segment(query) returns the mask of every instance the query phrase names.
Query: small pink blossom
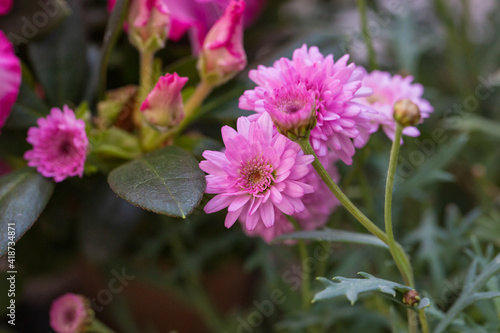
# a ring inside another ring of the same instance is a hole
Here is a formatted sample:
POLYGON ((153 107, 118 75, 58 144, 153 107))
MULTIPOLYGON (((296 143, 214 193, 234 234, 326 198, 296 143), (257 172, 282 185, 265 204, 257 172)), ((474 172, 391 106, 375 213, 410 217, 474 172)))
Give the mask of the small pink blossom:
POLYGON ((165 0, 131 0, 128 16, 128 32, 131 43, 140 50, 145 50, 154 51, 163 48, 168 37, 171 25, 170 12, 165 0))
POLYGON ((181 91, 188 79, 187 77, 180 77, 177 73, 171 74, 167 73, 166 75, 160 78, 141 106, 141 110, 146 118, 150 123, 161 127, 165 127, 169 128, 174 127, 184 118, 184 109, 181 91))
POLYGON ((12 8, 13 0, 0 0, 0 15, 4 15, 10 12, 11 8, 12 8))
POLYGON ((6 121, 18 96, 21 80, 21 68, 19 59, 15 55, 13 46, 1 30, 0 31, 0 129, 2 128, 6 121))
POLYGON ((289 215, 305 210, 302 200, 303 195, 313 192, 313 187, 299 180, 311 170, 307 167, 312 163, 314 157, 310 155, 304 155, 298 145, 280 134, 275 132, 270 118, 267 114, 252 122, 246 117, 240 117, 237 122, 237 131, 228 126, 222 127, 222 135, 226 148, 225 152, 206 151, 202 154, 206 161, 200 162, 200 168, 207 173, 207 193, 218 194, 205 205, 205 213, 212 213, 228 207, 228 212, 225 222, 226 227, 230 228, 240 216, 246 221, 246 229, 253 230, 260 224, 270 227, 274 225, 275 219, 275 209, 289 215))
POLYGON ((87 152, 88 140, 85 130, 85 125, 84 121, 76 118, 74 113, 69 107, 65 105, 62 112, 59 108, 52 108, 50 114, 45 118, 41 118, 37 120, 38 127, 31 127, 28 131, 27 141, 33 145, 33 149, 26 152, 24 157, 28 162, 28 166, 37 167, 37 171, 47 178, 52 177, 55 182, 60 182, 68 177, 75 176, 82 177, 87 152))
POLYGON ((85 332, 86 327, 91 323, 94 314, 90 307, 86 298, 80 295, 69 293, 67 293, 54 300, 50 310, 50 326, 58 333, 76 333, 85 332))
MULTIPOLYGON (((430 114, 434 110, 428 101, 422 98, 424 87, 416 82, 412 84, 413 78, 412 76, 403 77, 397 74, 392 77, 390 73, 375 70, 363 78, 363 87, 371 88, 373 91, 373 95, 359 99, 359 102, 371 106, 378 112, 371 115, 371 120, 374 125, 374 132, 380 126, 387 136, 392 140, 394 139, 396 123, 393 116, 395 103, 400 100, 407 99, 416 104, 420 110, 421 122, 424 118, 428 118, 430 114)), ((409 136, 415 137, 420 135, 419 129, 410 126, 403 129, 403 134, 409 136)))
POLYGON ((352 63, 348 65, 348 54, 342 57, 334 63, 333 55, 323 56, 317 47, 308 48, 304 45, 294 51, 292 59, 282 58, 274 63, 273 67, 258 66, 257 70, 251 70, 248 77, 258 85, 255 89, 246 91, 240 98, 239 106, 243 109, 256 111, 261 114, 267 112, 266 105, 277 104, 272 98, 275 94, 274 92, 285 87, 304 85, 315 97, 316 115, 317 124, 311 131, 310 141, 317 154, 321 156, 327 155, 329 149, 335 152, 339 158, 347 164, 351 164, 355 149, 363 146, 368 139, 371 126, 369 122, 369 108, 353 101, 354 98, 368 96, 372 93, 370 88, 361 88, 361 80, 365 73, 363 69, 357 67, 352 63))
POLYGON ((198 63, 198 68, 203 79, 213 84, 221 84, 232 78, 246 66, 247 60, 245 51, 243 47, 243 20, 242 16, 245 8, 245 2, 241 0, 232 0, 226 9, 223 15, 213 26, 208 33, 204 41, 198 63))

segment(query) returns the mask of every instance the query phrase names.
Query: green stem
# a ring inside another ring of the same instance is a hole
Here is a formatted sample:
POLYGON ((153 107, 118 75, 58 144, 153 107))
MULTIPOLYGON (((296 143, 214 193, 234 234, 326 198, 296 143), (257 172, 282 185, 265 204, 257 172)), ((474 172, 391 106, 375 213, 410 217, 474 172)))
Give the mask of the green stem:
POLYGON ((315 158, 312 164, 319 176, 325 183, 342 204, 367 230, 388 245, 388 240, 386 234, 369 219, 351 202, 334 181, 333 181, 328 173, 319 160, 314 150, 311 146, 308 138, 304 139, 299 139, 297 142, 303 150, 305 154, 313 155, 315 158))
POLYGON ((418 327, 417 318, 415 312, 411 309, 407 309, 407 313, 408 323, 409 333, 418 333, 418 327))
POLYGON ((368 26, 366 11, 366 0, 357 0, 357 6, 361 17, 362 33, 368 51, 369 65, 371 71, 378 68, 374 49, 371 37, 368 26))
POLYGON ((396 242, 394 236, 392 222, 392 198, 394 183, 394 179, 402 134, 402 125, 396 124, 395 136, 392 143, 389 165, 387 176, 385 191, 384 217, 386 234, 387 236, 389 249, 404 280, 406 285, 413 286, 413 280, 408 272, 406 272, 402 262, 399 260, 396 242))
POLYGON ((421 325, 422 333, 430 333, 429 328, 426 317, 424 309, 420 309, 418 313, 419 319, 421 325))
POLYGON ((96 318, 95 317, 89 327, 86 328, 85 332, 100 333, 115 333, 115 331, 114 331, 107 326, 96 318))
MULTIPOLYGON (((204 290, 195 271, 190 266, 184 266, 187 272, 186 287, 190 298, 192 301, 194 306, 198 311, 203 320, 212 332, 223 332, 223 322, 219 315, 216 311, 214 306, 204 290)), ((174 254, 179 264, 187 263, 187 257, 184 246, 178 236, 171 237, 171 243, 174 254)))
POLYGON ((136 104, 133 111, 133 121, 136 128, 142 128, 142 117, 141 113, 140 108, 143 102, 146 98, 148 94, 152 89, 152 78, 153 68, 154 52, 144 51, 140 51, 140 84, 137 97, 136 104))

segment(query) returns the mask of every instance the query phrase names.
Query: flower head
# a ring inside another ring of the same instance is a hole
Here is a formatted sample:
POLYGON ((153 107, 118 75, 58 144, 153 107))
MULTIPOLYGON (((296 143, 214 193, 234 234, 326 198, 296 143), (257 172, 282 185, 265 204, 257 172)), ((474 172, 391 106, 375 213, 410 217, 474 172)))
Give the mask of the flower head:
MULTIPOLYGON (((394 139, 396 123, 394 119, 394 111, 395 103, 402 99, 407 99, 416 105, 420 111, 421 123, 434 109, 427 100, 422 99, 423 91, 423 85, 412 83, 413 79, 412 75, 404 77, 397 75, 391 76, 389 73, 375 70, 363 78, 363 86, 373 89, 373 95, 363 98, 358 101, 372 107, 378 112, 371 115, 374 131, 380 126, 388 137, 392 140, 394 139)), ((403 134, 414 137, 420 135, 418 129, 412 126, 403 129, 403 134)))
POLYGON ((307 90, 304 84, 300 83, 298 85, 286 86, 274 89, 272 93, 266 92, 266 99, 264 102, 264 107, 271 117, 278 131, 282 134, 293 140, 300 138, 304 138, 308 137, 311 130, 316 124, 316 110, 314 93, 307 90))
MULTIPOLYGON (((300 181, 312 186, 315 191, 305 194, 301 199, 305 207, 303 211, 296 213, 292 215, 299 225, 301 230, 314 230, 324 226, 327 222, 329 217, 340 203, 325 184, 319 177, 312 167, 313 166, 309 166, 309 172, 300 181)), ((251 236, 259 236, 265 241, 269 243, 277 237, 294 231, 294 227, 288 219, 284 216, 282 212, 275 210, 275 221, 274 225, 270 227, 260 224, 253 230, 244 229, 245 233, 251 236)), ((321 162, 326 168, 333 180, 337 182, 339 178, 338 172, 333 162, 336 158, 331 153, 325 157, 321 158, 321 162)), ((245 221, 245 216, 241 216, 240 220, 244 225, 245 221)), ((286 244, 294 244, 294 241, 285 241, 286 244)))
POLYGON ((272 105, 275 90, 295 86, 299 90, 299 86, 304 86, 307 91, 315 97, 316 125, 311 131, 310 142, 319 156, 326 156, 330 147, 346 164, 351 164, 356 147, 361 147, 367 142, 370 127, 368 109, 363 105, 353 102, 353 98, 370 95, 372 90, 361 88, 361 80, 364 74, 364 70, 358 68, 352 63, 347 66, 348 56, 346 55, 334 62, 333 55, 323 56, 317 47, 308 48, 305 45, 294 51, 292 59, 282 58, 274 63, 272 67, 259 66, 256 70, 250 70, 249 75, 250 79, 258 85, 255 89, 246 91, 240 98, 239 106, 243 109, 255 111, 259 113, 269 112, 264 105, 272 105))
POLYGON ((94 315, 87 299, 83 296, 70 293, 66 293, 53 301, 50 311, 50 326, 58 333, 76 333, 85 332, 86 327, 92 322, 94 315))
POLYGON ((37 167, 37 171, 47 178, 52 177, 56 182, 60 182, 66 178, 72 176, 78 176, 82 177, 83 174, 88 144, 88 140, 85 130, 85 125, 84 121, 76 118, 74 113, 69 107, 65 105, 62 112, 59 108, 52 108, 50 114, 45 118, 41 118, 37 120, 38 127, 31 127, 28 131, 27 141, 33 145, 33 149, 26 152, 24 158, 28 161, 28 165, 32 167, 37 167))
POLYGON ((245 67, 247 62, 246 55, 243 45, 243 14, 245 7, 245 2, 242 0, 232 0, 226 9, 223 15, 213 26, 208 33, 203 44, 201 53, 198 59, 198 69, 203 79, 208 82, 214 85, 218 85, 227 81, 233 77, 245 67))
POLYGON ((152 124, 160 127, 167 128, 175 127, 184 118, 184 108, 182 98, 181 91, 188 79, 187 77, 180 77, 177 73, 171 74, 167 73, 166 75, 160 78, 141 106, 141 110, 148 121, 152 124))
POLYGON ((305 194, 313 191, 313 187, 299 180, 311 170, 307 167, 312 163, 314 156, 303 154, 299 146, 282 135, 274 131, 271 118, 267 114, 252 122, 246 117, 239 117, 237 124, 237 131, 227 126, 222 127, 222 135, 226 148, 225 152, 205 151, 202 156, 207 160, 200 162, 200 168, 208 173, 206 193, 218 194, 205 206, 205 213, 212 213, 228 207, 228 212, 225 222, 226 227, 231 227, 240 215, 246 222, 246 228, 253 231, 259 223, 269 227, 274 226, 275 218, 275 209, 289 215, 305 210, 301 199, 305 194))
POLYGON ((155 51, 164 47, 169 33, 171 23, 170 12, 165 0, 132 0, 130 6, 128 17, 129 38, 132 44, 141 50, 155 51))
POLYGON ((0 129, 2 128, 6 121, 18 96, 21 79, 21 68, 19 59, 15 55, 13 46, 1 30, 0 31, 0 129))

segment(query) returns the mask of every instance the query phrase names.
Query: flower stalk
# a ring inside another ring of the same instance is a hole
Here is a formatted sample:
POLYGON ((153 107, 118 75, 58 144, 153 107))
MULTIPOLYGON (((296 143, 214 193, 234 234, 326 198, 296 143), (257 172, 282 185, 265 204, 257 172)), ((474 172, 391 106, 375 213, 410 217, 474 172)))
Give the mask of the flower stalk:
POLYGON ((133 111, 133 122, 136 128, 142 128, 142 115, 140 109, 143 102, 152 88, 152 80, 153 66, 154 52, 145 50, 140 52, 140 85, 137 99, 136 104, 133 111))

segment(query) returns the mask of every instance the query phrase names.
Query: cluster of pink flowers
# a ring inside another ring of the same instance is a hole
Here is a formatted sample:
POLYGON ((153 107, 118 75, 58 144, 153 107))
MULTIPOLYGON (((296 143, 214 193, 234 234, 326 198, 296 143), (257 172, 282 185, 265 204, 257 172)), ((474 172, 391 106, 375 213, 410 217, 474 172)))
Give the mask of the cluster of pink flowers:
MULTIPOLYGON (((225 126, 221 132, 226 149, 222 152, 206 151, 200 166, 207 174, 207 193, 217 194, 205 207, 206 213, 212 213, 228 207, 225 227, 231 227, 238 218, 245 227, 245 231, 250 235, 258 235, 268 242, 282 234, 295 230, 284 214, 293 216, 303 230, 311 230, 325 225, 330 215, 339 203, 312 168, 313 156, 304 155, 294 140, 309 138, 312 147, 336 182, 339 177, 333 162, 340 160, 350 165, 356 149, 364 146, 372 133, 381 127, 389 138, 393 139, 396 123, 393 117, 395 103, 404 98, 419 107, 422 119, 428 117, 433 110, 428 101, 422 99, 423 87, 418 84, 412 84, 412 78, 377 71, 367 74, 365 69, 348 62, 347 54, 334 62, 333 55, 323 56, 317 47, 309 47, 305 45, 293 52, 292 59, 281 58, 270 67, 261 66, 249 72, 250 79, 257 84, 255 88, 247 91, 240 97, 239 108, 257 112, 247 118, 239 118, 237 131, 225 126)), ((415 127, 405 127, 403 134, 417 137, 420 133, 415 127)))

